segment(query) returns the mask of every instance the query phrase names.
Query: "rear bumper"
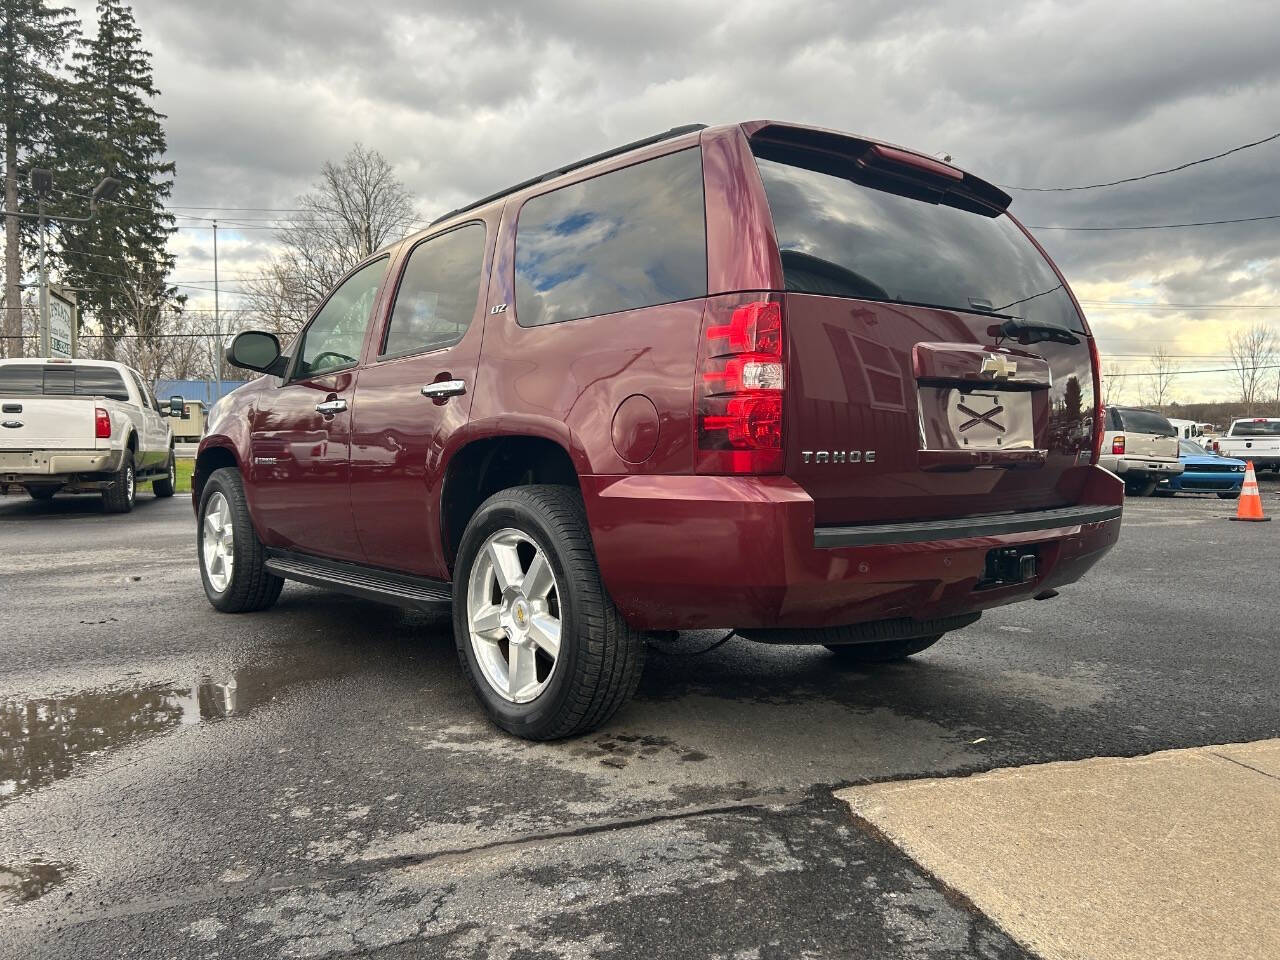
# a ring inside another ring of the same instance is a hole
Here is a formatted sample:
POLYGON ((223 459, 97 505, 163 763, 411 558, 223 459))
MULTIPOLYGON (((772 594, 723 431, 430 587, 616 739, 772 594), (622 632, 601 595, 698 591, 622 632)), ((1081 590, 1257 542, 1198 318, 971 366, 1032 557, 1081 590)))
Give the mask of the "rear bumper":
POLYGON ((640 629, 682 629, 702 627, 820 627, 904 617, 930 619, 959 615, 1022 600, 1078 579, 1117 541, 1123 486, 1102 469, 1089 469, 1082 506, 960 521, 815 529, 813 502, 800 487, 785 477, 642 476, 581 478, 595 548, 607 589, 630 625, 640 629), (1040 556, 1037 577, 1015 585, 978 589, 989 551, 997 548, 1033 546, 1040 556))
POLYGON ((1181 462, 1126 457, 1104 456, 1099 459, 1100 466, 1122 477, 1137 477, 1146 476, 1156 478, 1176 476, 1182 473, 1184 468, 1181 462))
POLYGON ((80 474, 93 473, 109 473, 118 470, 122 450, 35 450, 18 452, 0 452, 0 483, 22 484, 31 481, 47 482, 59 479, 68 482, 80 474))

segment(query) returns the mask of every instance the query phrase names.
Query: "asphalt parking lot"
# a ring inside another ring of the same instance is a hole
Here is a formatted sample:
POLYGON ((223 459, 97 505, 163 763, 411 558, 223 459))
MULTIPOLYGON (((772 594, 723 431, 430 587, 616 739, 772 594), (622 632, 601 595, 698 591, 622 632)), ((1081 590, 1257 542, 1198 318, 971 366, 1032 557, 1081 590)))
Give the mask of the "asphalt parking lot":
MULTIPOLYGON (((1275 611, 1280 524, 1228 524, 1236 505, 1209 497, 1129 500, 1120 545, 1085 579, 1054 600, 999 609, 910 662, 876 669, 842 668, 822 649, 764 647, 739 640, 695 657, 716 634, 689 634, 651 653, 639 694, 605 729, 576 741, 537 745, 511 739, 485 723, 460 675, 446 623, 290 584, 273 611, 236 617, 214 614, 199 588, 190 500, 141 497, 132 515, 103 517, 94 498, 0 498, 0 945, 0 956, 751 957, 1023 957, 1030 953, 831 795, 839 787, 1280 737, 1275 611)), ((1279 484, 1267 477, 1262 486, 1267 513, 1280 513, 1279 484)))

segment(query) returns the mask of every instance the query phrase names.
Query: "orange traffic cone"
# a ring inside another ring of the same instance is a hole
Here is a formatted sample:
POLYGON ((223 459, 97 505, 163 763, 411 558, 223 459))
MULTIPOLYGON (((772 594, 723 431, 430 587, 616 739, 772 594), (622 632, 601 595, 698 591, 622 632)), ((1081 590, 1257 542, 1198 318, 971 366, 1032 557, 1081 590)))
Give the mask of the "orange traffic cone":
POLYGON ((1229 519, 1240 521, 1250 521, 1259 522, 1270 521, 1271 518, 1263 515, 1262 503, 1252 461, 1247 461, 1247 467, 1238 503, 1237 515, 1229 519))

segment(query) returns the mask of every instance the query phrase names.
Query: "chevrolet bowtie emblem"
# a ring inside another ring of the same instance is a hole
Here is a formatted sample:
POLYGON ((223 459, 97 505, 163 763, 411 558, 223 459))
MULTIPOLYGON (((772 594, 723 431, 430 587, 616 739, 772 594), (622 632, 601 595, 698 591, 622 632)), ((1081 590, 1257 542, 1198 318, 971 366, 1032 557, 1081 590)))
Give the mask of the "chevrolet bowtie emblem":
POLYGON ((980 370, 983 375, 990 375, 994 380, 1007 379, 1016 373, 1017 363, 999 354, 987 354, 984 358, 980 370))

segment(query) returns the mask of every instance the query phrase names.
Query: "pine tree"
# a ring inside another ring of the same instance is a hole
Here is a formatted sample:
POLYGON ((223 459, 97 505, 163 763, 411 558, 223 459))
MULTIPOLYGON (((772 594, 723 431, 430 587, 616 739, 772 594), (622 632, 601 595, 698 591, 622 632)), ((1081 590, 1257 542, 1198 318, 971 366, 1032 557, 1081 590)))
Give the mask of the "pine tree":
MULTIPOLYGON (((48 7, 40 0, 0 0, 3 18, 0 28, 0 95, 3 99, 0 117, 4 130, 4 209, 11 211, 35 212, 26 174, 31 167, 45 167, 64 139, 67 123, 66 78, 59 72, 72 39, 78 35, 79 22, 70 7, 48 7)), ((0 355, 21 356, 22 328, 22 245, 31 246, 37 222, 7 215, 4 219, 5 239, 5 290, 0 355)))
POLYGON ((166 306, 175 303, 176 289, 164 282, 175 260, 165 247, 175 220, 163 207, 172 190, 175 165, 166 159, 166 141, 161 116, 150 104, 158 94, 153 85, 149 51, 142 49, 142 37, 128 5, 118 0, 99 0, 96 36, 83 41, 75 56, 74 78, 79 116, 69 174, 78 181, 71 197, 83 212, 86 196, 102 176, 113 176, 123 183, 116 200, 100 206, 96 217, 88 224, 67 224, 60 228, 64 278, 82 291, 79 300, 82 313, 95 319, 103 334, 103 357, 114 358, 116 341, 131 329, 145 334, 153 325, 144 318, 158 318, 166 306))

